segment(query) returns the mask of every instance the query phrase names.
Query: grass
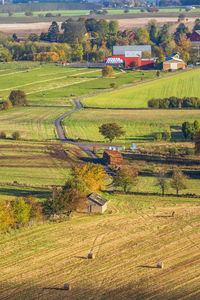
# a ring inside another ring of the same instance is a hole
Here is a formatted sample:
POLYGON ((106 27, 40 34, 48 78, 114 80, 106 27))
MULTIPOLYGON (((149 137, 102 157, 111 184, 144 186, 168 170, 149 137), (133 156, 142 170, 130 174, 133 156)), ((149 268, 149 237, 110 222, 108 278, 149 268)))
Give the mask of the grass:
POLYGON ((30 187, 35 188, 46 187, 54 185, 63 185, 69 175, 70 169, 76 164, 81 162, 81 158, 85 156, 80 149, 74 146, 59 143, 37 142, 1 140, 0 151, 0 159, 1 163, 0 168, 0 183, 5 193, 5 186, 10 185, 17 186, 16 191, 19 188, 30 187))
POLYGON ((46 299, 53 300, 68 298, 73 299, 87 299, 91 298, 100 299, 138 299, 161 298, 166 299, 170 298, 179 299, 183 297, 198 299, 199 291, 199 233, 200 211, 199 200, 177 199, 154 197, 128 196, 116 195, 112 196, 104 195, 110 199, 108 207, 110 214, 92 216, 74 214, 70 221, 57 224, 45 224, 19 230, 6 235, 0 235, 1 253, 0 261, 1 271, 1 300, 10 299, 14 300, 23 299, 46 299), (94 260, 84 259, 91 249, 96 256, 94 260), (164 262, 165 269, 155 269, 156 263, 160 260, 164 262), (73 289, 69 292, 62 290, 63 286, 67 281, 73 289), (169 218, 173 210, 179 214, 178 218, 169 218))
POLYGON ((181 131, 181 126, 184 121, 192 121, 200 119, 200 110, 130 110, 126 110, 86 109, 75 113, 64 119, 63 124, 65 128, 66 136, 70 138, 75 138, 77 135, 80 139, 84 139, 97 142, 102 142, 106 140, 103 137, 99 132, 99 126, 105 123, 117 122, 121 126, 122 126, 126 133, 124 137, 123 136, 113 142, 121 143, 125 143, 151 141, 153 138, 155 133, 164 131, 170 128, 172 132, 172 138, 181 139, 183 138, 181 131))
POLYGON ((182 97, 186 97, 199 96, 199 87, 200 73, 200 69, 196 69, 188 72, 176 74, 172 76, 166 77, 156 81, 142 84, 132 87, 125 89, 117 90, 107 93, 82 100, 83 105, 86 107, 114 108, 138 108, 142 107, 144 108, 148 106, 148 101, 152 98, 161 98, 173 96, 182 97))
MULTIPOLYGON (((39 14, 42 14, 44 17, 46 13, 51 13, 56 16, 57 14, 61 14, 61 16, 71 17, 74 16, 88 16, 90 12, 90 10, 56 10, 54 11, 43 11, 33 12, 33 16, 27 16, 26 17, 25 12, 20 12, 12 13, 14 14, 10 17, 12 20, 12 17, 18 18, 22 18, 39 17, 39 14)), ((174 8, 161 8, 160 7, 159 12, 162 13, 179 12, 180 8, 172 7, 174 8)), ((116 14, 124 14, 124 9, 107 9, 109 15, 116 14)), ((140 8, 131 8, 133 9, 129 9, 129 12, 125 15, 136 13, 141 13, 140 8)), ((0 18, 8 18, 8 13, 0 13, 0 18)), ((199 7, 195 9, 191 10, 190 13, 195 13, 200 11, 199 7)), ((184 12, 184 9, 182 9, 182 12, 184 12)), ((158 15, 159 17, 159 13, 157 13, 158 15)))

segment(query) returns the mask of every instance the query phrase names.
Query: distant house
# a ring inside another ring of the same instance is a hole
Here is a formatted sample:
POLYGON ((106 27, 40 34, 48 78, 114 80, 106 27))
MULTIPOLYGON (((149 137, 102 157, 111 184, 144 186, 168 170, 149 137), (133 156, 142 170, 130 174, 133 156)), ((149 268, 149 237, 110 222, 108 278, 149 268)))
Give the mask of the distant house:
POLYGON ((102 196, 98 194, 93 192, 87 197, 86 204, 85 208, 77 208, 77 211, 80 212, 84 212, 99 213, 103 213, 107 208, 107 204, 108 200, 103 197, 102 196))
POLYGON ((164 63, 163 61, 163 71, 175 70, 180 69, 185 69, 186 64, 185 63, 182 59, 179 58, 179 54, 177 54, 179 53, 175 54, 171 57, 167 57, 165 61, 164 63))
POLYGON ((105 164, 110 165, 115 165, 115 166, 119 165, 123 165, 124 161, 123 163, 123 158, 122 154, 118 151, 109 150, 105 150, 103 154, 103 160, 105 164))

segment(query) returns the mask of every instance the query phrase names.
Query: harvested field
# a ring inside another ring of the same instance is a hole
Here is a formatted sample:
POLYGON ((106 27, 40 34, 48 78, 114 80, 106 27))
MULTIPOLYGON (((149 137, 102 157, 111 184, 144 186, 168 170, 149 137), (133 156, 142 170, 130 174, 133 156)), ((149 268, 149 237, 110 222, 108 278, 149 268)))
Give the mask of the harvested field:
MULTIPOLYGON (((0 22, 0 32, 11 35, 14 33, 16 33, 18 37, 22 38, 27 37, 28 37, 30 33, 34 33, 41 34, 41 32, 47 32, 49 27, 51 24, 51 22, 47 21, 42 22, 38 21, 39 22, 29 23, 19 23, 1 24, 0 22)), ((165 17, 153 16, 149 17, 147 16, 144 18, 139 17, 135 18, 135 17, 130 18, 127 14, 126 18, 118 19, 117 17, 119 24, 119 29, 122 30, 128 29, 136 27, 143 27, 147 25, 149 21, 153 19, 157 21, 159 25, 163 26, 163 24, 167 23, 171 24, 175 24, 177 25, 173 26, 173 30, 175 30, 175 27, 179 24, 177 21, 177 16, 171 17, 172 16, 165 17)), ((186 22, 184 23, 190 28, 188 29, 192 29, 196 18, 194 17, 188 17, 186 22)), ((58 23, 61 27, 62 22, 58 22, 58 23)), ((108 18, 109 21, 109 15, 107 18, 108 18)))
POLYGON ((200 295, 199 284, 200 272, 199 239, 200 211, 199 201, 183 202, 179 199, 165 199, 150 197, 146 199, 135 196, 113 196, 108 209, 113 213, 100 216, 74 215, 70 221, 58 224, 46 224, 29 228, 0 237, 2 248, 0 261, 1 269, 1 300, 36 299, 44 300, 77 299, 162 299, 199 299, 200 295), (87 255, 91 248, 95 256, 95 260, 88 260, 87 255), (155 268, 158 261, 164 262, 164 269, 155 268), (66 282, 70 284, 71 291, 63 290, 66 282), (179 218, 171 218, 171 211, 177 212, 179 218))

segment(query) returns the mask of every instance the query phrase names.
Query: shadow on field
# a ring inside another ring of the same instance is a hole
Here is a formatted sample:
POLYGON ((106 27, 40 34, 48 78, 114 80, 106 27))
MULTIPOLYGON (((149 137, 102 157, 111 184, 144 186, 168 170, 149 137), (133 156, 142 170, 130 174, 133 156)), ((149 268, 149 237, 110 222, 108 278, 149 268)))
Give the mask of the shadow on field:
POLYGON ((25 190, 22 188, 18 188, 14 186, 13 185, 13 189, 8 188, 0 187, 0 194, 3 195, 18 197, 23 197, 30 196, 30 195, 34 196, 38 198, 44 199, 44 198, 48 197, 49 193, 48 191, 41 191, 29 190, 25 190))
POLYGON ((80 160, 84 161, 82 162, 88 162, 86 163, 90 162, 96 164, 103 164, 102 159, 98 158, 85 157, 81 157, 80 160))
POLYGON ((172 218, 172 215, 167 215, 169 216, 154 216, 157 218, 172 218))
POLYGON ((82 259, 89 259, 87 257, 81 256, 74 256, 75 258, 82 259))
POLYGON ((157 270, 157 267, 155 266, 141 265, 137 267, 144 268, 153 268, 151 269, 156 268, 157 270))

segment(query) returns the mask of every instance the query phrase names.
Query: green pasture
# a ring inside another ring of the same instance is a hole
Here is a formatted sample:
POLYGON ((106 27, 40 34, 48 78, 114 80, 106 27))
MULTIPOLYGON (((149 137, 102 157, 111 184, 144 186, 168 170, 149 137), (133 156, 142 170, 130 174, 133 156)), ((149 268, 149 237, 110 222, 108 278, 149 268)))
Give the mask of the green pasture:
MULTIPOLYGON (((44 16, 48 13, 52 13, 55 17, 57 14, 61 14, 61 16, 71 17, 76 16, 89 16, 90 14, 90 10, 55 10, 51 11, 41 11, 33 12, 33 15, 31 16, 27 16, 26 17, 25 12, 20 12, 12 13, 14 14, 8 18, 12 18, 13 17, 18 18, 22 18, 27 17, 25 18, 35 17, 39 17, 40 13, 41 14, 44 16)), ((174 8, 160 8, 158 13, 156 13, 155 12, 155 16, 158 14, 159 16, 159 12, 162 13, 179 12, 180 10, 180 8, 176 7, 172 7, 174 8)), ((106 9, 109 15, 118 14, 124 14, 124 9, 106 9)), ((125 15, 136 13, 141 13, 141 8, 130 8, 127 14, 125 15)), ((8 17, 8 13, 0 13, 0 18, 6 18, 8 17)), ((192 10, 191 9, 190 13, 200 12, 200 8, 196 8, 192 10)), ((185 11, 184 7, 183 9, 182 7, 181 10, 183 12, 185 11)))
POLYGON ((86 107, 117 108, 132 108, 147 107, 148 100, 152 98, 161 98, 173 96, 182 97, 192 96, 199 97, 200 89, 200 69, 196 69, 191 71, 175 74, 171 74, 166 77, 150 82, 142 84, 137 85, 126 89, 117 90, 106 93, 82 100, 83 105, 86 107))
POLYGON ((31 140, 45 140, 43 141, 53 140, 57 139, 57 135, 56 130, 54 123, 57 118, 69 110, 69 108, 55 107, 20 107, 0 112, 0 131, 6 131, 8 139, 14 131, 19 131, 22 139, 31 140))
MULTIPOLYGON (((0 189, 0 194, 2 190, 6 194, 5 186, 9 184, 10 185, 16 186, 16 194, 18 190, 30 187, 34 188, 46 187, 54 185, 63 185, 69 175, 70 170, 77 162, 80 163, 80 159, 85 156, 80 149, 74 146, 60 143, 42 142, 14 141, 10 140, 0 140, 0 186, 2 186, 3 190, 0 189)), ((14 194, 11 190, 11 193, 8 192, 8 196, 14 194)))
POLYGON ((200 120, 200 110, 121 110, 91 109, 86 109, 75 113, 64 119, 63 123, 67 137, 72 138, 79 137, 80 139, 101 142, 105 141, 98 128, 104 123, 110 123, 115 122, 122 126, 126 133, 124 137, 123 136, 119 139, 113 141, 119 143, 143 142, 152 140, 155 133, 162 132, 170 128, 172 132, 172 138, 177 139, 182 139, 181 124, 185 121, 189 121, 200 120))

